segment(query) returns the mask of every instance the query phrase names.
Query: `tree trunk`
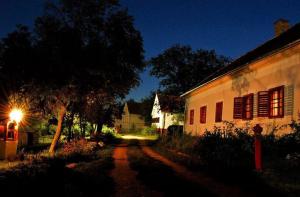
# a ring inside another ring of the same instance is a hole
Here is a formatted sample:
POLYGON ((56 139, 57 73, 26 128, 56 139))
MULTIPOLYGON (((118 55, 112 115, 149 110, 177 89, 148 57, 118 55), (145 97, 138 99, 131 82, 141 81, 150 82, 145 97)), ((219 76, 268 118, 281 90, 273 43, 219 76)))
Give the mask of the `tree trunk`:
POLYGON ((85 126, 81 117, 80 116, 79 121, 80 129, 81 137, 84 138, 85 136, 85 126))
POLYGON ((55 150, 58 143, 59 139, 61 135, 62 128, 62 124, 64 119, 64 117, 66 113, 66 109, 63 105, 63 107, 61 107, 59 113, 58 122, 56 130, 56 132, 53 139, 50 147, 49 152, 51 156, 54 156, 55 150))

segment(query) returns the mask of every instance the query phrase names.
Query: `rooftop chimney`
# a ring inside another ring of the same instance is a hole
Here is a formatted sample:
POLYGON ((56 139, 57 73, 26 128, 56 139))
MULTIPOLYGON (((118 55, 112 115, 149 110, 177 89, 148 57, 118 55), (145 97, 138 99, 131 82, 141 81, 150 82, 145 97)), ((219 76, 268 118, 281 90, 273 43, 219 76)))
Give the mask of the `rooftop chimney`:
POLYGON ((284 32, 289 29, 290 25, 289 26, 289 21, 285 19, 278 19, 278 20, 274 22, 274 26, 275 34, 276 37, 283 33, 284 32))

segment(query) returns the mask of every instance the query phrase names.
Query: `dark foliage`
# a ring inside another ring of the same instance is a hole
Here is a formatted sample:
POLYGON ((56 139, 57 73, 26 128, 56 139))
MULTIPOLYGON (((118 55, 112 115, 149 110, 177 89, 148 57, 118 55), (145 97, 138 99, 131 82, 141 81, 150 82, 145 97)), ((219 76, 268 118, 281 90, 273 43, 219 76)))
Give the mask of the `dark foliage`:
POLYGON ((225 137, 222 132, 214 131, 216 132, 206 132, 203 136, 199 137, 195 145, 195 150, 200 156, 202 160, 212 166, 222 166, 222 168, 238 169, 246 169, 250 170, 253 169, 253 137, 247 133, 241 130, 237 130, 236 133, 227 133, 225 137))
POLYGON ((152 120, 151 112, 152 112, 153 105, 155 97, 155 92, 151 91, 149 95, 144 97, 144 98, 141 99, 142 107, 143 105, 142 110, 142 115, 144 118, 145 122, 147 126, 151 126, 152 120))
POLYGON ((139 84, 139 74, 144 68, 144 58, 143 41, 139 31, 134 26, 133 17, 128 14, 127 9, 120 6, 117 0, 89 0, 85 1, 77 0, 59 0, 47 4, 44 14, 36 19, 33 31, 24 26, 18 26, 16 31, 10 33, 0 41, 0 79, 8 84, 6 88, 6 95, 19 94, 30 106, 32 111, 41 111, 47 114, 56 114, 59 110, 58 125, 52 148, 60 135, 62 123, 67 112, 71 112, 67 126, 71 129, 74 112, 82 116, 81 120, 90 122, 99 125, 100 131, 104 123, 112 124, 111 116, 117 100, 125 97, 129 90, 139 84))
POLYGON ((229 63, 230 61, 229 59, 223 56, 217 55, 215 51, 203 50, 199 50, 193 51, 191 47, 187 46, 175 45, 166 50, 161 54, 156 57, 154 57, 150 60, 151 70, 151 74, 157 77, 161 80, 160 85, 163 89, 163 93, 174 95, 179 95, 199 84, 202 80, 223 66, 229 63))
POLYGON ((0 179, 1 195, 6 196, 31 196, 35 197, 42 196, 55 196, 59 195, 68 196, 112 196, 114 189, 114 184, 112 178, 109 177, 109 172, 113 167, 113 161, 110 154, 106 155, 101 154, 96 157, 95 156, 87 162, 82 163, 78 163, 74 170, 66 167, 68 160, 73 161, 77 156, 72 159, 69 156, 67 161, 65 157, 45 158, 41 158, 35 159, 28 164, 19 166, 9 171, 3 172, 0 179))

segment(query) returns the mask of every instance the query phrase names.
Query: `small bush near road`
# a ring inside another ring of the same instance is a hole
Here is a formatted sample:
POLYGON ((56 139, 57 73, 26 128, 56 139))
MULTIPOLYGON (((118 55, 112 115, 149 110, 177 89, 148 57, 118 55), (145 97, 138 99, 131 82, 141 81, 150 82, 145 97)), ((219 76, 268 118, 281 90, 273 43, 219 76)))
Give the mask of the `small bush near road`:
POLYGON ((94 157, 97 149, 99 148, 97 144, 97 142, 91 142, 84 139, 79 139, 81 140, 76 140, 63 144, 62 148, 58 150, 57 154, 56 156, 65 160, 75 162, 85 160, 94 157))
POLYGON ((141 132, 141 135, 150 136, 157 135, 157 128, 154 126, 150 126, 152 127, 148 127, 144 128, 141 132))

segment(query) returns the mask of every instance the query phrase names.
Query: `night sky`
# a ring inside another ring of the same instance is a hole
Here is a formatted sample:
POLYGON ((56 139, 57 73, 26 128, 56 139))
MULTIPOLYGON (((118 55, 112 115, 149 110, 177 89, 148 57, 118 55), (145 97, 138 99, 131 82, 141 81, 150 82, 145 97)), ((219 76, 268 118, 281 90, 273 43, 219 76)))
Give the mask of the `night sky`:
MULTIPOLYGON (((141 32, 144 39, 145 57, 148 59, 158 54, 167 48, 175 44, 189 44, 195 49, 215 49, 218 54, 221 54, 235 59, 250 50, 256 47, 274 36, 273 22, 279 18, 284 18, 288 20, 293 24, 300 22, 300 0, 121 0, 122 5, 128 7, 130 14, 134 16, 136 26, 141 32)), ((0 37, 4 36, 9 32, 13 30, 16 24, 23 24, 32 26, 35 17, 41 14, 43 10, 43 0, 0 0, 0 37)), ((127 98, 139 99, 142 97, 148 95, 150 91, 158 87, 158 79, 149 76, 147 69, 141 76, 142 81, 139 87, 131 91, 127 98)))

